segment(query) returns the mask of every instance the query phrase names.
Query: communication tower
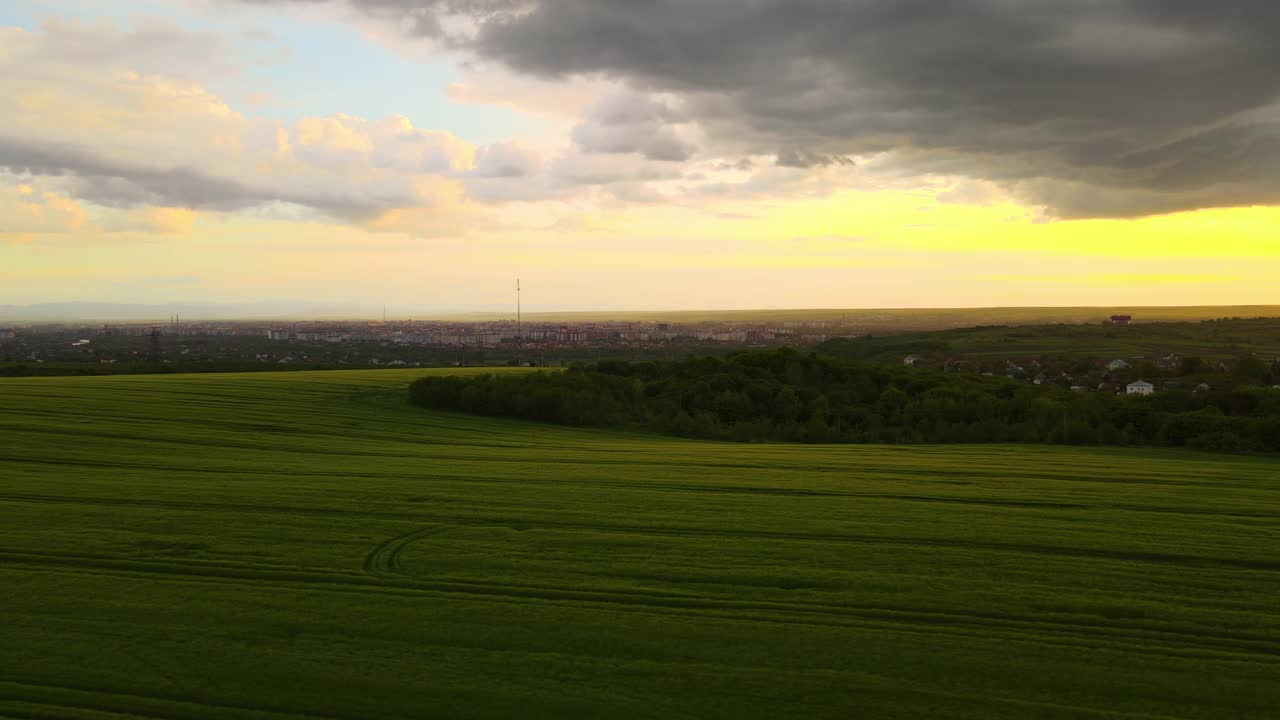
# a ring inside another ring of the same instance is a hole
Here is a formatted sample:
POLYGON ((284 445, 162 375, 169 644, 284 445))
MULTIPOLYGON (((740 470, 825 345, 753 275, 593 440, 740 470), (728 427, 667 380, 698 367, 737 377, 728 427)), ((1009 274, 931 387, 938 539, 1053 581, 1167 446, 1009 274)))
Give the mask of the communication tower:
POLYGON ((149 351, 149 360, 152 362, 161 362, 162 356, 161 339, 163 335, 161 329, 157 326, 153 326, 149 334, 149 340, 150 344, 149 351))

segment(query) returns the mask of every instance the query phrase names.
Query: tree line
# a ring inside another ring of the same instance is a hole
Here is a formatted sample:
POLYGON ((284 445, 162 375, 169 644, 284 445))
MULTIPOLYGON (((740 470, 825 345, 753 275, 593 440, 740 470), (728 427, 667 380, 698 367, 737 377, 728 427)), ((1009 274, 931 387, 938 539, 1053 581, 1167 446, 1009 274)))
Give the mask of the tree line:
POLYGON ((786 441, 820 443, 970 443, 1015 442, 1124 445, 1163 445, 1222 450, 1280 450, 1280 390, 1245 385, 1202 392, 1171 390, 1147 397, 1070 391, 994 377, 850 361, 783 349, 739 352, 725 358, 695 357, 670 362, 629 362, 613 360, 571 367, 567 371, 477 376, 434 376, 411 383, 410 400, 423 407, 578 426, 635 429, 693 438, 740 441, 786 441))

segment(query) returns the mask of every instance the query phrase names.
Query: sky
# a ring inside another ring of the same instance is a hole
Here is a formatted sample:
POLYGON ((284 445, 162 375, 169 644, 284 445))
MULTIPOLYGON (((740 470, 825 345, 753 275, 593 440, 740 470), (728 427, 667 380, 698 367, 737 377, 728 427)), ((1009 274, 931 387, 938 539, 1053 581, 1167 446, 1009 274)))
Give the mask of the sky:
POLYGON ((534 310, 1280 304, 1280 4, 1269 0, 970 0, 123 0, 0 0, 0 304, 308 301, 458 310, 493 309, 509 302, 518 276, 526 307, 534 310))

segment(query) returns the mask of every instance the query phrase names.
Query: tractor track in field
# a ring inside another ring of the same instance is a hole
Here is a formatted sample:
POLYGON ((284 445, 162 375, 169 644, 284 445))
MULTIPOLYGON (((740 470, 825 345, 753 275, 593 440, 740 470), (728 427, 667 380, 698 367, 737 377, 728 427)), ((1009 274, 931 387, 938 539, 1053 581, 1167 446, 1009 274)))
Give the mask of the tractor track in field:
MULTIPOLYGON (((55 435, 73 434, 104 439, 293 453, 313 455, 319 454, 357 458, 380 457, 407 460, 438 460, 445 459, 519 463, 519 458, 495 458, 488 454, 461 453, 424 455, 416 452, 397 452, 386 449, 373 451, 356 448, 334 449, 311 447, 282 447, 278 444, 224 440, 201 440, 186 436, 163 437, 65 427, 47 428, 25 426, 16 428, 24 432, 55 435)), ((870 461, 851 466, 833 465, 806 468, 808 472, 823 476, 850 475, 860 472, 888 472, 908 478, 934 478, 938 472, 932 468, 914 469, 870 461)), ((1069 477, 1056 473, 1021 471, 1012 475, 1004 475, 997 469, 967 469, 951 467, 946 470, 949 476, 981 479, 1001 479, 1065 481, 1090 483, 1113 482, 1069 477)), ((618 465, 666 468, 671 464, 667 460, 628 456, 620 459, 616 451, 598 451, 601 455, 582 459, 563 457, 545 460, 548 464, 605 466, 618 465)), ((309 429, 283 427, 273 432, 299 439, 310 437, 351 439, 351 433, 343 431, 321 432, 309 429)), ((1203 482, 1159 477, 1150 479, 1126 477, 1125 483, 1164 486, 1206 486, 1203 482)), ((700 462, 698 467, 732 470, 767 470, 771 465, 748 462, 700 462)), ((859 493, 837 491, 778 488, 765 491, 784 494, 861 497, 859 493)), ((483 449, 493 449, 492 443, 453 440, 447 446, 483 449)), ((1257 489, 1256 485, 1238 484, 1214 481, 1213 488, 1257 489)), ((218 423, 186 421, 187 425, 204 429, 218 427, 218 423)), ((73 461, 51 460, 54 464, 97 465, 91 461, 73 461)), ((258 435, 243 427, 226 427, 227 432, 258 435)), ((254 472, 241 469, 195 469, 213 472, 254 472)), ((41 462, 33 458, 0 458, 17 462, 41 462)), ((719 491, 715 486, 696 486, 699 491, 719 491)), ((158 466, 136 466, 140 469, 176 470, 158 466)), ((402 444, 414 438, 390 438, 395 444, 402 444)), ((1144 505, 1120 508, 1145 512, 1144 505)), ((366 440, 388 440, 382 436, 367 436, 366 440)), ((847 444, 851 452, 866 446, 847 444)), ((505 449, 529 447, 518 443, 505 449)), ((378 474, 379 477, 404 477, 400 475, 378 474)), ((184 422, 166 418, 168 424, 184 422)), ((102 466, 135 466, 103 463, 102 466)), ((986 501, 994 505, 1002 505, 1001 501, 986 501)), ((907 495, 897 499, 912 499, 916 496, 907 495)), ((323 477, 329 473, 307 473, 323 477)), ((646 487, 662 487, 647 482, 646 487)), ((23 414, 42 415, 25 410, 23 414)), ((956 501, 979 502, 962 498, 956 501)), ((678 484, 671 489, 683 489, 678 484)))
MULTIPOLYGON (((610 482, 575 480, 571 482, 522 478, 469 478, 467 482, 506 485, 526 485, 541 484, 560 487, 593 488, 620 491, 639 491, 664 490, 692 493, 789 497, 835 497, 856 500, 883 500, 903 502, 968 505, 979 507, 1043 510, 1101 510, 1249 519, 1271 519, 1273 515, 1265 512, 1203 508, 1175 508, 1112 503, 1061 502, 1048 500, 1009 500, 895 493, 858 492, 758 486, 649 482, 639 487, 610 482)), ((139 464, 115 464, 33 460, 22 459, 14 461, 53 464, 171 471, 169 468, 139 464)), ((0 501, 57 502, 58 496, 30 494, 0 493, 0 501)), ((410 473, 398 474, 378 473, 368 477, 421 480, 424 476, 410 473)), ((413 516, 373 510, 359 514, 400 519, 413 516)), ((195 471, 245 475, 255 474, 251 471, 229 469, 202 469, 195 471)), ((312 472, 308 475, 320 477, 351 477, 352 473, 330 472, 312 472)), ((105 498, 79 498, 86 504, 93 502, 107 504, 121 501, 105 498)), ((250 511, 256 506, 242 505, 227 506, 250 511)), ((208 504, 209 509, 218 509, 212 504, 208 504)), ((1280 560, 1273 564, 1280 569, 1280 560)), ((139 500, 134 502, 164 502, 139 500)))
POLYGON ((534 526, 519 519, 501 518, 462 520, 455 517, 434 516, 424 512, 411 513, 380 510, 348 510, 337 508, 259 505, 228 503, 184 502, 156 500, 73 497, 8 493, 0 493, 0 501, 138 508, 196 512, 201 511, 248 513, 301 517, 305 516, 359 518, 428 522, 435 524, 611 534, 627 534, 676 538, 763 539, 785 542, 888 545, 937 548, 1159 564, 1198 568, 1213 567, 1280 573, 1280 559, 1202 556, 1142 550, 1113 550, 972 539, 956 539, 840 533, 793 533, 745 528, 714 529, 710 528, 602 524, 540 519, 534 526))
POLYGON ((0 493, 0 502, 79 505, 109 507, 126 507, 148 509, 199 512, 222 512, 249 513, 290 516, 345 517, 361 517, 396 520, 411 520, 420 519, 422 515, 384 511, 356 511, 337 508, 244 504, 189 501, 172 501, 144 499, 61 496, 30 494, 0 493))
POLYGON ((364 559, 362 566, 365 572, 377 576, 399 574, 400 562, 400 555, 409 545, 423 538, 444 532, 455 526, 447 525, 434 525, 412 531, 389 539, 376 546, 364 559))
MULTIPOLYGON (((23 432, 65 437, 69 435, 117 441, 133 441, 168 445, 208 447, 222 449, 252 450, 281 453, 286 452, 295 454, 413 459, 422 459, 423 455, 414 453, 362 450, 353 448, 339 449, 322 448, 311 445, 296 447, 281 446, 278 442, 274 443, 262 441, 256 442, 209 440, 190 437, 141 436, 137 434, 114 432, 94 431, 81 428, 52 428, 22 427, 23 432)), ((351 435, 334 433, 327 437, 338 437, 349 440, 351 435)), ((320 435, 318 432, 305 435, 293 434, 294 438, 320 435)), ((241 430, 239 433, 259 437, 261 433, 251 433, 241 430)))
POLYGON ((156 720, 221 720, 226 717, 241 720, 364 720, 350 716, 284 711, 239 704, 202 702, 176 696, 139 694, 92 688, 0 678, 0 713, 18 713, 18 717, 40 720, 83 717, 85 712, 120 719, 150 718, 156 720), (20 708, 8 708, 5 703, 17 703, 28 708, 25 714, 20 708))
POLYGON ((532 602, 581 610, 592 605, 618 612, 697 615, 742 622, 758 622, 844 628, 874 626, 907 633, 942 634, 983 639, 1000 637, 1013 641, 1092 648, 1103 646, 1134 653, 1197 658, 1225 656, 1280 665, 1280 650, 1269 637, 1191 631, 1172 627, 1128 626, 1072 618, 1044 619, 944 610, 921 610, 863 604, 769 601, 583 588, 549 587, 456 580, 420 580, 397 575, 370 576, 366 574, 274 567, 188 562, 184 566, 119 558, 49 553, 0 552, 0 565, 22 565, 124 577, 166 576, 177 581, 227 583, 269 588, 343 591, 366 595, 384 593, 409 597, 470 597, 501 602, 532 602))

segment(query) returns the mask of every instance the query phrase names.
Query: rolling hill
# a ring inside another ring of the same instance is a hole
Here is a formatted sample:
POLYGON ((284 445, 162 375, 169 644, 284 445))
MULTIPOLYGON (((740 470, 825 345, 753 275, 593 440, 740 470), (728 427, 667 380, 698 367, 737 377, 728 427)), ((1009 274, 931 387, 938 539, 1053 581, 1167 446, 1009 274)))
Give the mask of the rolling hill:
POLYGON ((422 370, 0 379, 0 716, 29 718, 342 719, 543 717, 1070 718, 1267 718, 1280 706, 1280 460, 1169 451, 1087 450, 1033 446, 789 446, 698 442, 427 412, 408 405, 405 388, 422 370))

